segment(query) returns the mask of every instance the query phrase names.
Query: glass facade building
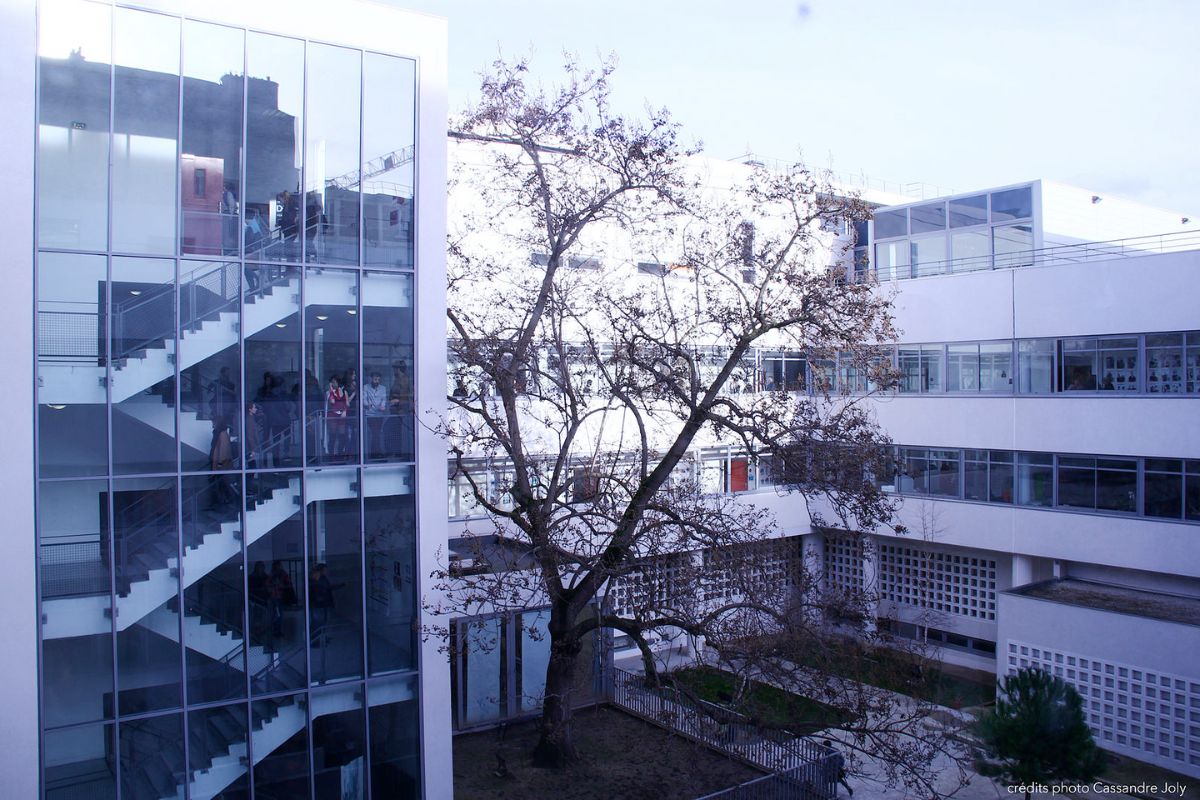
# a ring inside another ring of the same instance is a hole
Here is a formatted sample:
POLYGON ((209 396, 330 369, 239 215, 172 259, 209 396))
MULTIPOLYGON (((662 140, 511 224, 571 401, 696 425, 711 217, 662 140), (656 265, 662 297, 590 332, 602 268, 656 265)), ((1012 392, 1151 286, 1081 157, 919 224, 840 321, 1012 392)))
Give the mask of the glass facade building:
POLYGON ((184 13, 79 0, 41 0, 37 13, 34 269, 36 537, 42 794, 46 797, 168 798, 421 797, 422 783, 416 380, 423 363, 415 335, 419 262, 416 257, 418 58, 298 36, 295 23, 274 34, 244 20, 226 24, 184 13))

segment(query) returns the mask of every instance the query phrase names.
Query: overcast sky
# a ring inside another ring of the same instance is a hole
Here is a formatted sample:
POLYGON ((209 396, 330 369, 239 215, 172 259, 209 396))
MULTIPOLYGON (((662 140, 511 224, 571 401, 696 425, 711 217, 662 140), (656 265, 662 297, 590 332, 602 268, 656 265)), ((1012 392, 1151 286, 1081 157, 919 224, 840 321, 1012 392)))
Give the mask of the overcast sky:
POLYGON ((460 109, 475 91, 479 70, 501 53, 508 57, 532 53, 535 76, 554 80, 565 48, 592 62, 612 51, 619 59, 613 98, 618 109, 638 114, 646 103, 669 107, 690 138, 702 140, 708 155, 731 159, 749 151, 766 158, 794 159, 800 152, 809 163, 895 182, 919 181, 961 191, 1045 177, 1183 212, 1200 212, 1200 3, 1195 0, 839 0, 601 0, 388 0, 391 4, 447 17, 450 25, 450 103, 460 109))

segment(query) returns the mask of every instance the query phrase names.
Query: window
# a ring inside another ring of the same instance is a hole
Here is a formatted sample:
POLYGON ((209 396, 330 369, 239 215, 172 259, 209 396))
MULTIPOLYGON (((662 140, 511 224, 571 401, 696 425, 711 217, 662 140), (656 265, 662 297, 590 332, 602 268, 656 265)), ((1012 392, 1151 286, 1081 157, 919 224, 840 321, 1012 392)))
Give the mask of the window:
POLYGON ((1031 265, 1033 261, 1033 229, 1031 224, 1017 224, 1019 225, 997 226, 993 228, 993 242, 994 264, 996 269, 1012 268, 1031 265))
POLYGON ((1018 350, 1019 391, 1024 394, 1040 394, 1054 392, 1053 378, 1054 372, 1055 340, 1051 339, 1019 341, 1018 350))
POLYGON ((1060 456, 1058 460, 1058 506, 1130 513, 1136 513, 1137 462, 1133 459, 1112 459, 1069 456, 1060 456))
POLYGON ((881 280, 910 278, 911 274, 909 266, 910 260, 910 245, 906 240, 886 243, 879 243, 875 245, 875 256, 876 273, 881 280))
POLYGON ((911 233, 914 234, 941 231, 946 228, 946 207, 944 202, 938 202, 910 208, 910 215, 911 233))
POLYGON ((898 363, 900 374, 900 391, 907 393, 923 393, 943 391, 941 364, 943 345, 924 345, 921 346, 900 347, 898 351, 898 363))
POLYGON ((984 224, 988 223, 988 195, 977 195, 975 196, 952 199, 948 201, 949 211, 948 219, 950 228, 956 228, 984 224))
POLYGON ((1033 213, 1032 204, 1032 187, 1028 186, 1006 190, 991 193, 991 218, 993 222, 1022 219, 1032 217, 1033 213))
POLYGON ((910 240, 912 273, 914 277, 922 277, 930 275, 942 274, 948 271, 948 266, 946 262, 946 239, 943 234, 931 236, 910 240))
POLYGON ((908 232, 908 210, 897 210, 895 211, 885 211, 876 213, 874 217, 874 233, 875 239, 884 239, 901 236, 906 236, 908 232))
POLYGON ((1053 506, 1053 486, 1054 460, 1052 454, 1032 453, 1018 453, 1017 458, 1017 501, 1019 505, 1045 507, 1053 506))
POLYGON ((1011 504, 1013 500, 1013 453, 1005 451, 964 450, 964 499, 978 501, 1011 504))
POLYGON ((957 450, 922 448, 900 448, 900 459, 904 473, 900 480, 900 491, 911 493, 948 497, 959 497, 958 476, 959 467, 957 450))

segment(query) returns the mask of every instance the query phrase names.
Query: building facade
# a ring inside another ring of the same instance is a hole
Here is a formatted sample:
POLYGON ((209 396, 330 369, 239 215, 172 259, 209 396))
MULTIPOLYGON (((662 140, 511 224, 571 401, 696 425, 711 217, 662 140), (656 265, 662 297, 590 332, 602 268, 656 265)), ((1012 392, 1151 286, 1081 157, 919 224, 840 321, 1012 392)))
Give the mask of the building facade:
POLYGON ((17 578, 5 587, 5 604, 21 638, 5 655, 13 705, 6 727, 5 771, 14 797, 441 797, 450 795, 443 706, 448 680, 435 646, 423 643, 422 576, 445 532, 441 503, 422 500, 422 463, 444 464, 444 447, 419 424, 417 409, 437 406, 444 369, 445 26, 442 21, 368 4, 47 1, 5 7, 6 141, 11 141, 7 204, 19 226, 5 245, 14 282, 3 302, 15 323, 12 349, 34 354, 33 398, 22 398, 6 437, 34 469, 5 489, 14 529, 3 554, 17 578))

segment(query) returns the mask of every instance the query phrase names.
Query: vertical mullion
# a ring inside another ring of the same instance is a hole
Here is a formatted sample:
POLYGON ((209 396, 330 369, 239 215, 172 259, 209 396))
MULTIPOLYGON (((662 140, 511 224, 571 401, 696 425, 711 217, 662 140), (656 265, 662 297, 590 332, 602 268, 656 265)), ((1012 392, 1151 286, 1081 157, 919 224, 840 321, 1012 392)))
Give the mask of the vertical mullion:
MULTIPOLYGON (((245 308, 246 300, 243 284, 246 269, 244 243, 244 218, 247 194, 248 156, 247 142, 248 132, 248 60, 249 34, 242 28, 243 74, 239 178, 239 204, 235 223, 238 231, 237 249, 232 258, 237 267, 238 307, 237 342, 240 380, 243 392, 242 407, 238 409, 244 432, 247 422, 244 414, 246 385, 245 308)), ((245 696, 243 712, 246 723, 247 771, 247 782, 250 799, 255 798, 256 787, 254 778, 253 705, 252 678, 249 659, 250 635, 248 576, 246 568, 248 561, 248 533, 245 485, 243 485, 243 494, 240 506, 243 589, 243 648, 245 696)), ((246 463, 243 455, 243 471, 246 463)))
POLYGON ((107 512, 109 533, 111 653, 113 735, 116 755, 114 781, 120 795, 123 768, 121 762, 120 731, 119 664, 117 643, 118 631, 118 610, 116 600, 117 569, 115 540, 117 536, 115 521, 115 485, 113 463, 112 386, 112 287, 113 173, 115 146, 115 69, 116 42, 115 31, 115 9, 109 13, 109 61, 108 154, 106 168, 106 280, 104 296, 104 352, 105 374, 107 488, 108 492, 107 512))

